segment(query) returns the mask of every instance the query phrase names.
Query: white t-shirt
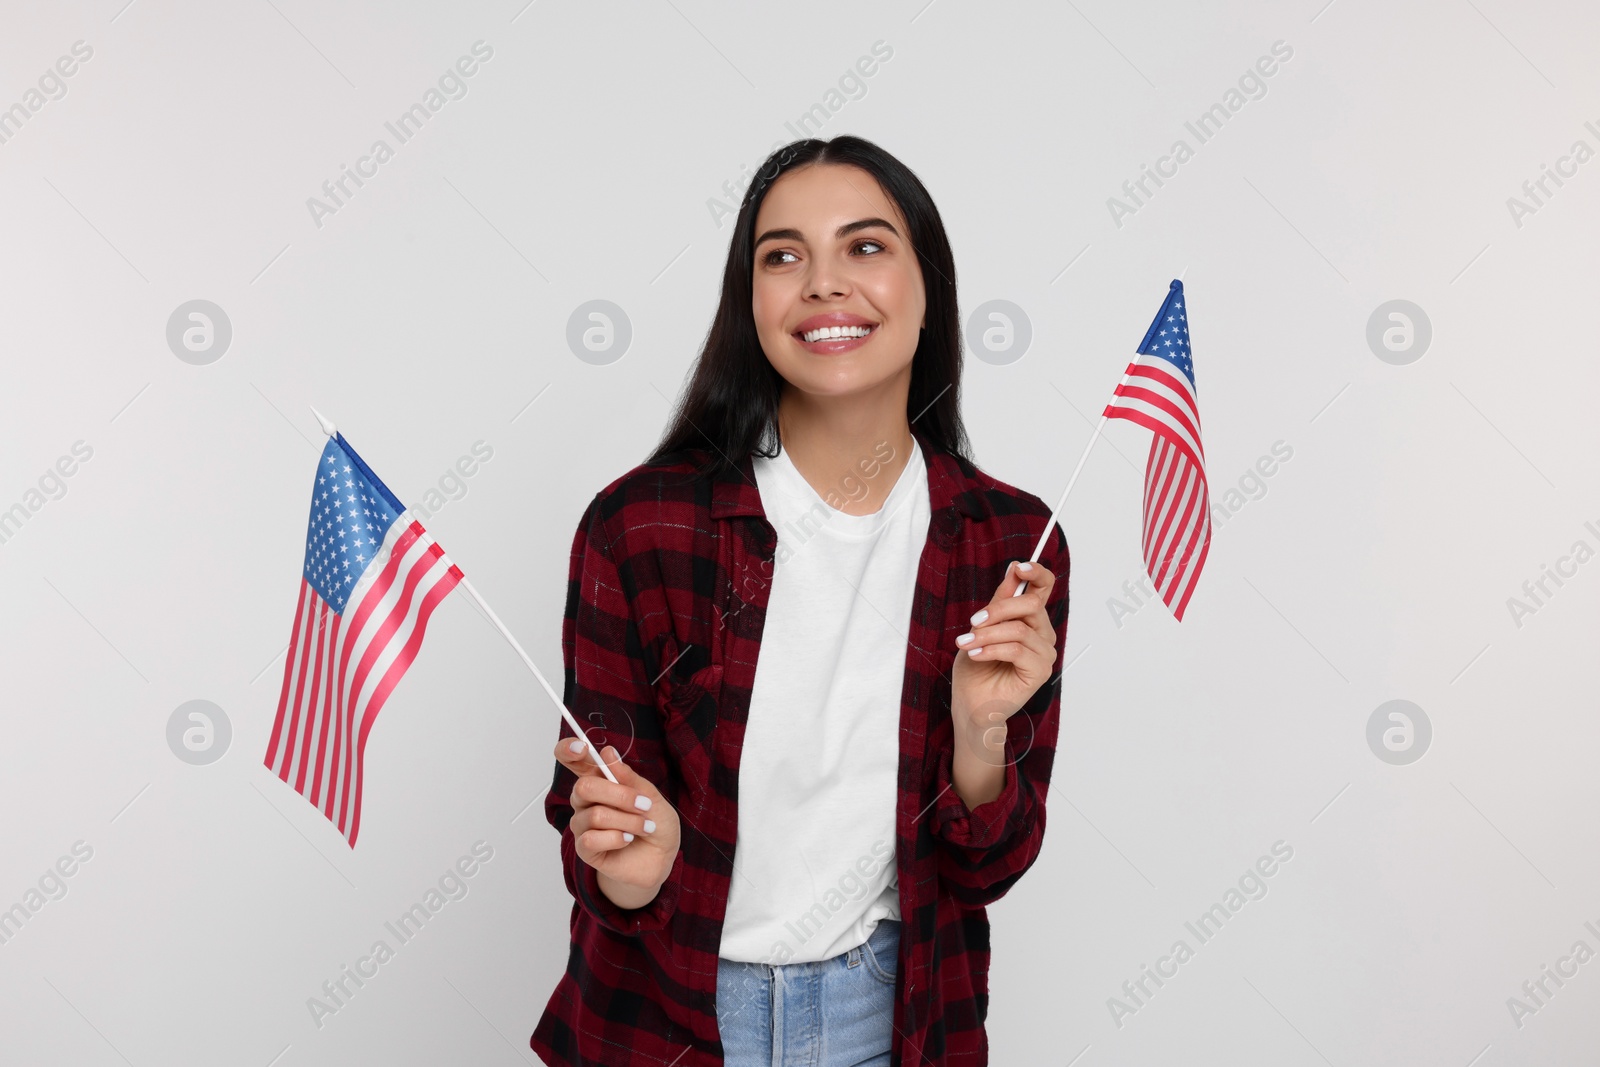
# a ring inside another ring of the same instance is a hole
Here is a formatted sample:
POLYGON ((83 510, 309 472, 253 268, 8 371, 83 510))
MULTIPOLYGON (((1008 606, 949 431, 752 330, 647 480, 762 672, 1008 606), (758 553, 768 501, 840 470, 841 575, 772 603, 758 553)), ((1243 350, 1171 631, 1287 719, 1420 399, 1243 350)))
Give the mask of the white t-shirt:
MULTIPOLYGON (((895 841, 900 708, 912 597, 930 520, 927 471, 915 442, 907 463, 878 513, 855 516, 833 509, 806 481, 784 451, 772 459, 756 456, 754 470, 765 514, 777 533, 773 575, 740 763, 736 851, 719 955, 730 960, 776 964, 825 960, 865 942, 881 918, 900 919, 895 841)), ((839 496, 855 495, 855 482, 840 478, 839 496)), ((883 445, 863 470, 892 454, 883 445)))

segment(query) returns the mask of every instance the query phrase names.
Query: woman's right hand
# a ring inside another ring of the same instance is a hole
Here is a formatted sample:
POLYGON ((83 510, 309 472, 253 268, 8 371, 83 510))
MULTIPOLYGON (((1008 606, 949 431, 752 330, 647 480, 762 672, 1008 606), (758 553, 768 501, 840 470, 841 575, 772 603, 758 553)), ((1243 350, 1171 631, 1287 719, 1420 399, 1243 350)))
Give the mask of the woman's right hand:
POLYGON ((560 738, 555 751, 556 760, 579 777, 571 791, 570 802, 574 813, 569 823, 578 857, 622 889, 606 895, 623 908, 642 907, 653 899, 670 874, 680 846, 680 825, 678 815, 656 787, 624 763, 614 746, 605 746, 599 753, 619 781, 609 781, 578 738, 560 738))

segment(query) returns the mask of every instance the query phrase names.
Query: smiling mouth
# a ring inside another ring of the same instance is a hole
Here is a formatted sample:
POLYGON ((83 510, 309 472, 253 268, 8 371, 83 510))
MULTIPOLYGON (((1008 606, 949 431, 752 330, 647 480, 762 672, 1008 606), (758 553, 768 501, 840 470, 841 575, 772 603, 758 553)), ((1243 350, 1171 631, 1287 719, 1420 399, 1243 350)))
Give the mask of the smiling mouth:
POLYGON ((876 324, 869 326, 843 326, 825 327, 793 334, 798 339, 807 344, 846 340, 857 340, 871 335, 877 328, 876 324))

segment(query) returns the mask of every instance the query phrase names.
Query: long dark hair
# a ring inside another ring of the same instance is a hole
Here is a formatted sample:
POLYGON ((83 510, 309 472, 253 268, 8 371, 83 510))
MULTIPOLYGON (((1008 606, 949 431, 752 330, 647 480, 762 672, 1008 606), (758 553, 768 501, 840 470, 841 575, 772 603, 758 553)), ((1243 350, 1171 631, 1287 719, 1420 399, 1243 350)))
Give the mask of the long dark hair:
POLYGON ((691 378, 650 461, 664 462, 694 450, 708 453, 700 464, 702 472, 736 467, 751 453, 774 457, 779 450, 776 417, 783 380, 764 355, 752 314, 755 221, 759 208, 775 180, 789 170, 812 163, 851 164, 870 173, 904 215, 910 230, 908 239, 920 258, 926 298, 925 321, 913 359, 906 415, 917 432, 934 447, 967 459, 970 447, 959 410, 962 351, 953 256, 939 212, 924 185, 909 168, 876 144, 845 134, 829 140, 803 139, 778 149, 766 159, 743 198, 727 254, 720 302, 691 378))

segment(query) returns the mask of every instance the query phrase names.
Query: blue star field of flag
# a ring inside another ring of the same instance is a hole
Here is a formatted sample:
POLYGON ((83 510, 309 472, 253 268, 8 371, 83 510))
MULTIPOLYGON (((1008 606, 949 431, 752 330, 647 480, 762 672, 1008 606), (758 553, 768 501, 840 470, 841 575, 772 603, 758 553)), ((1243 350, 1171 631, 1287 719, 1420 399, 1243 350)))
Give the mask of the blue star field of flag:
POLYGON ((373 560, 399 512, 386 488, 374 484, 362 462, 345 450, 338 438, 330 438, 324 448, 311 503, 304 577, 331 608, 340 613, 357 580, 373 560))
POLYGON ((1183 372, 1192 388, 1194 384, 1194 374, 1182 291, 1180 286, 1171 292, 1145 342, 1138 350, 1141 354, 1158 356, 1170 362, 1183 372))

